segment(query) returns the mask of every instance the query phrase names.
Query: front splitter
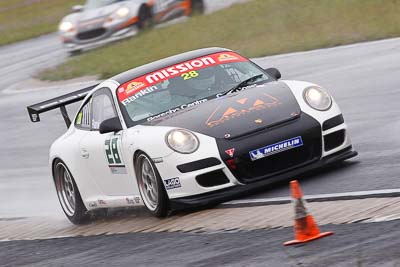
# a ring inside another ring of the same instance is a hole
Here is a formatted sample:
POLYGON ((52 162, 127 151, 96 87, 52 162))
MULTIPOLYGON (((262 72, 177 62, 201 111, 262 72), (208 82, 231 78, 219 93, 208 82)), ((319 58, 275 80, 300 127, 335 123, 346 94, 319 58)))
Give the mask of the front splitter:
POLYGON ((258 191, 265 186, 292 179, 297 176, 305 173, 309 171, 328 166, 334 163, 346 160, 354 157, 358 155, 358 152, 353 151, 351 145, 343 150, 326 157, 307 165, 283 173, 267 179, 244 185, 238 185, 236 186, 198 195, 180 198, 170 200, 170 208, 173 210, 178 210, 196 207, 209 206, 232 200, 236 198, 242 197, 253 192, 258 191))

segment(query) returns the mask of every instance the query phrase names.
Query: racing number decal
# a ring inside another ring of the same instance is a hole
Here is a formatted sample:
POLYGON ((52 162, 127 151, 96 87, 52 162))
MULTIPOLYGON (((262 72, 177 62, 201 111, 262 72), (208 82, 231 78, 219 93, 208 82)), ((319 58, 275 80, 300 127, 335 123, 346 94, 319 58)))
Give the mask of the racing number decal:
POLYGON ((190 71, 192 72, 184 73, 180 76, 184 79, 182 80, 188 80, 192 78, 198 77, 199 75, 200 74, 196 71, 190 71))
POLYGON ((118 141, 119 137, 112 137, 112 138, 105 140, 105 151, 106 155, 109 165, 121 165, 122 163, 118 147, 118 141))
POLYGON ((109 139, 105 140, 105 154, 108 162, 108 166, 112 174, 127 174, 127 171, 125 166, 122 160, 118 144, 120 137, 112 137, 109 139))

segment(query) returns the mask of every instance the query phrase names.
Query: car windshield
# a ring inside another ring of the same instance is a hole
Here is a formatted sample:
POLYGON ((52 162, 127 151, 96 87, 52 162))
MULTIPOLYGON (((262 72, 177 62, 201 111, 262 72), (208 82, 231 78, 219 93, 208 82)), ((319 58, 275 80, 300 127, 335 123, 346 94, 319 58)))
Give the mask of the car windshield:
POLYGON ((132 126, 143 121, 151 121, 195 106, 221 96, 226 92, 250 78, 251 82, 247 86, 254 84, 264 83, 273 79, 266 74, 262 69, 247 59, 232 52, 226 52, 206 56, 161 69, 130 81, 124 84, 119 88, 117 93, 121 108, 128 126, 132 126))
POLYGON ((87 0, 84 7, 85 10, 90 10, 98 8, 109 5, 113 3, 118 2, 118 0, 87 0))

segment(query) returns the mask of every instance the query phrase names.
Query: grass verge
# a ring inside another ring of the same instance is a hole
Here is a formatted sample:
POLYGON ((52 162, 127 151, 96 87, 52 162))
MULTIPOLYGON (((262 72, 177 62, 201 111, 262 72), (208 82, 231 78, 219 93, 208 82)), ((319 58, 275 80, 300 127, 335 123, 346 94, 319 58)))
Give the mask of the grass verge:
POLYGON ((65 63, 53 69, 47 70, 39 74, 40 78, 46 80, 63 80, 85 75, 91 75, 100 74, 101 78, 106 78, 123 71, 149 62, 175 54, 199 48, 214 46, 227 47, 240 52, 249 58, 294 51, 300 51, 370 40, 400 36, 400 0, 254 0, 247 3, 239 5, 208 15, 195 17, 183 23, 147 32, 128 40, 86 53, 80 56, 71 58, 65 63))
POLYGON ((11 43, 36 37, 44 34, 56 31, 59 21, 67 14, 71 11, 71 7, 76 4, 82 3, 82 0, 4 0, 0 2, 0 45, 10 44, 11 43))

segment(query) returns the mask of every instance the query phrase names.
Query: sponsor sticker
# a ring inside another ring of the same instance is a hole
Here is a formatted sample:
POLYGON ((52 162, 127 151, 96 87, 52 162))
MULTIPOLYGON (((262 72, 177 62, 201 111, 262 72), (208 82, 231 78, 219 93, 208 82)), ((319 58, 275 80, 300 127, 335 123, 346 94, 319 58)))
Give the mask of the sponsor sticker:
POLYGON ((218 57, 219 62, 234 61, 238 60, 238 57, 233 54, 229 53, 231 54, 224 53, 222 54, 218 57))
POLYGON ((97 203, 95 202, 90 202, 89 205, 89 207, 93 208, 97 207, 97 203))
POLYGON ((127 174, 127 171, 125 166, 123 165, 119 166, 115 166, 109 165, 110 170, 112 174, 127 174))
POLYGON ((126 83, 120 86, 123 90, 118 89, 118 98, 121 103, 125 105, 130 102, 123 101, 126 99, 143 91, 156 84, 172 78, 178 77, 186 73, 188 73, 217 65, 218 65, 224 62, 244 62, 249 60, 235 53, 231 52, 226 52, 224 53, 218 53, 209 55, 202 57, 197 58, 161 69, 137 78, 126 83))
POLYGON ((180 179, 178 178, 170 178, 172 179, 168 179, 164 180, 164 182, 166 190, 169 190, 179 188, 181 187, 180 179))
POLYGON ((135 203, 133 198, 131 198, 127 197, 126 200, 127 204, 132 205, 136 204, 135 203))
POLYGON ((38 120, 38 115, 36 114, 32 114, 32 121, 35 122, 38 120))
POLYGON ((258 111, 276 107, 281 104, 281 101, 277 98, 271 95, 264 94, 251 98, 247 98, 239 99, 229 104, 229 106, 223 103, 212 112, 205 123, 210 128, 220 125, 229 120, 252 113, 258 111))
POLYGON ((136 204, 139 204, 141 199, 139 198, 141 197, 136 196, 138 197, 134 197, 134 200, 136 204))
POLYGON ((125 91, 128 96, 130 92, 137 90, 144 87, 146 85, 142 82, 133 82, 129 83, 126 87, 126 91, 125 91))
POLYGON ((232 148, 225 151, 225 153, 229 155, 231 157, 233 157, 235 150, 235 148, 232 148))
POLYGON ((300 136, 289 139, 270 145, 251 151, 249 153, 251 160, 253 161, 273 155, 278 153, 298 147, 302 146, 303 142, 301 136, 300 136))
POLYGON ((152 121, 156 119, 162 118, 162 117, 170 115, 182 110, 193 107, 206 102, 209 101, 206 99, 202 99, 188 104, 184 104, 178 107, 171 109, 168 110, 164 112, 148 118, 147 119, 148 122, 152 121))

